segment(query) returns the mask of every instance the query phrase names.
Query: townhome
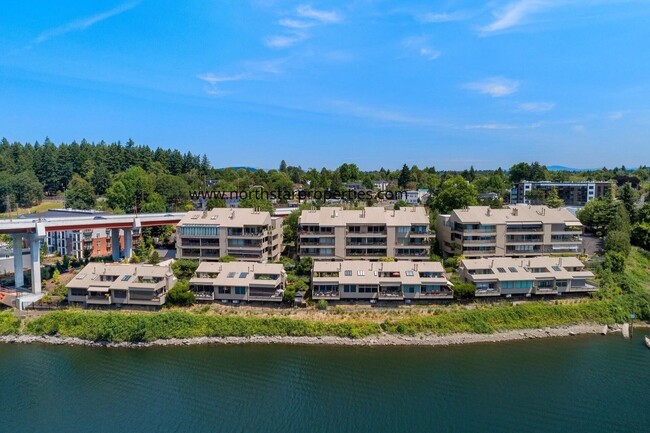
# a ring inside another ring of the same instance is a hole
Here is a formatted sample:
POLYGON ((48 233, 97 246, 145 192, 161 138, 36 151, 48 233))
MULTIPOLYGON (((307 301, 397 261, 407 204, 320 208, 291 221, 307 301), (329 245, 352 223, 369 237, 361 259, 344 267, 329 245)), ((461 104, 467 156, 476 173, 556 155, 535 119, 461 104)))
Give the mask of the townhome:
POLYGON ((282 302, 286 281, 286 273, 282 264, 235 262, 224 263, 214 262, 201 262, 194 276, 190 281, 190 290, 195 294, 197 301, 220 301, 224 303, 255 302, 282 302))
POLYGON ((150 307, 157 308, 162 306, 165 301, 166 293, 173 287, 177 280, 174 276, 169 266, 158 266, 142 264, 109 264, 91 263, 86 266, 67 284, 68 292, 68 302, 72 305, 78 305, 86 307, 113 306, 117 307, 128 306, 150 307))
POLYGON ((507 258, 463 259, 459 267, 459 273, 462 280, 476 285, 476 297, 523 295, 559 295, 573 293, 583 293, 597 290, 597 287, 589 282, 595 276, 592 272, 585 269, 585 265, 577 257, 551 257, 546 256, 523 259, 507 258))
POLYGON ((282 249, 282 219, 278 217, 272 217, 269 212, 246 208, 215 208, 209 211, 192 211, 187 213, 177 225, 176 239, 177 247, 177 258, 185 258, 218 261, 220 257, 229 255, 245 261, 256 261, 277 260, 280 256, 282 249))
POLYGON ((391 210, 380 207, 369 207, 359 210, 344 210, 339 207, 323 207, 319 209, 303 210, 299 219, 298 232, 298 252, 301 257, 311 257, 317 260, 343 260, 357 258, 377 259, 383 257, 407 260, 428 260, 430 253, 430 243, 433 236, 429 229, 429 217, 424 207, 413 207, 391 210))
POLYGON ((429 261, 423 262, 406 261, 388 262, 374 262, 366 260, 347 260, 338 262, 320 261, 314 263, 312 271, 312 296, 314 300, 322 299, 335 301, 342 300, 398 301, 453 299, 453 284, 446 279, 442 263, 429 261))
POLYGON ((508 207, 501 209, 491 209, 486 206, 475 206, 454 210, 450 215, 439 215, 436 224, 437 239, 444 255, 462 255, 469 258, 476 257, 505 256, 527 257, 558 253, 568 253, 577 254, 583 252, 582 241, 583 227, 577 217, 564 208, 551 209, 546 206, 523 206, 508 207))

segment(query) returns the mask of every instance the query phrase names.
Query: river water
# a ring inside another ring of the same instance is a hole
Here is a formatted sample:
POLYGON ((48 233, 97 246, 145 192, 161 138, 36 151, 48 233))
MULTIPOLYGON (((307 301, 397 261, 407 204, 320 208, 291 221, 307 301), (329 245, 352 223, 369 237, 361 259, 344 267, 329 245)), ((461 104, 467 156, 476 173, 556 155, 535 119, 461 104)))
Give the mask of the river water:
POLYGON ((346 347, 263 345, 164 347, 141 349, 112 349, 62 346, 0 344, 0 432, 432 432, 436 431, 527 432, 581 432, 650 431, 650 353, 639 336, 629 341, 619 336, 592 336, 445 347, 346 347))

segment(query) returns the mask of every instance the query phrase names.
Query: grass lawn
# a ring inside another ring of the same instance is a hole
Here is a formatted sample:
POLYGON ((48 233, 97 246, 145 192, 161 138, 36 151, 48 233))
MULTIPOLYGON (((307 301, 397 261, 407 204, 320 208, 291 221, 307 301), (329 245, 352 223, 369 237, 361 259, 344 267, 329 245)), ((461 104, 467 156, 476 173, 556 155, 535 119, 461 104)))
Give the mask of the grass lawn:
POLYGON ((19 208, 18 210, 14 210, 11 214, 7 213, 0 213, 0 218, 5 219, 14 218, 21 215, 26 214, 45 212, 45 211, 58 208, 64 208, 64 201, 55 200, 53 201, 44 201, 40 204, 34 207, 28 208, 19 208))

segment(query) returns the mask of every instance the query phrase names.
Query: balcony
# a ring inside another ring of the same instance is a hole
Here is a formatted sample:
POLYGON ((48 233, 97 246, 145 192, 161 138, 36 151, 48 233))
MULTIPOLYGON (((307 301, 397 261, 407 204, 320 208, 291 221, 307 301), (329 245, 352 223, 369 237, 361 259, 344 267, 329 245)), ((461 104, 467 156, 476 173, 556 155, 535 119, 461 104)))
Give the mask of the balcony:
POLYGON ((452 299, 453 297, 453 291, 451 290, 443 290, 435 291, 431 291, 421 292, 419 298, 422 299, 452 299))
POLYGON ((111 296, 107 294, 103 294, 99 295, 88 295, 86 298, 86 303, 90 305, 110 305, 112 301, 111 300, 111 296))

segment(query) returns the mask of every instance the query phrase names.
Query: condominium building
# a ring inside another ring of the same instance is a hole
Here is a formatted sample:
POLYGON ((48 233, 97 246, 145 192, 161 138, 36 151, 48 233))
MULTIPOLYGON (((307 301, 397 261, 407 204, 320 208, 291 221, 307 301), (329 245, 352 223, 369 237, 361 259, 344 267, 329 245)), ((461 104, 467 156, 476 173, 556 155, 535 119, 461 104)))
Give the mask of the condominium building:
POLYGON ((513 206, 509 208, 494 209, 484 206, 473 206, 463 209, 456 209, 450 215, 438 215, 436 227, 437 237, 441 249, 445 255, 462 255, 466 257, 507 256, 536 256, 554 253, 582 253, 582 235, 583 227, 578 218, 564 208, 553 209, 545 206, 513 206))
POLYGON ((269 212, 246 208, 215 208, 210 211, 192 211, 187 213, 177 225, 176 239, 177 247, 177 258, 186 258, 217 261, 221 257, 228 255, 233 256, 240 260, 255 261, 275 260, 279 258, 282 250, 282 218, 272 217, 269 212))
POLYGON ((165 301, 166 293, 173 287, 177 280, 174 276, 169 266, 158 266, 142 264, 109 264, 91 263, 86 266, 67 284, 68 292, 68 302, 72 305, 80 305, 85 307, 96 306, 130 306, 159 307, 163 305, 165 301))
POLYGON ((407 260, 428 260, 430 253, 430 242, 432 235, 429 229, 429 217, 423 207, 413 207, 396 210, 387 210, 381 207, 369 207, 359 210, 344 210, 338 207, 324 207, 317 210, 303 210, 299 219, 298 232, 298 254, 302 257, 309 257, 322 260, 342 260, 356 258, 375 258, 388 257, 407 260))
POLYGON ((387 301, 453 299, 453 285, 445 278, 444 269, 441 263, 428 261, 424 262, 402 261, 392 262, 373 262, 365 260, 347 260, 339 262, 318 261, 314 263, 312 271, 312 298, 330 300, 376 300, 387 301))
MULTIPOLYGON (((68 256, 80 259, 87 257, 104 257, 113 255, 112 246, 113 229, 95 229, 52 231, 47 232, 45 240, 49 254, 58 254, 62 256, 68 256)), ((50 220, 88 216, 94 216, 100 218, 108 213, 99 211, 70 209, 53 209, 42 213, 22 215, 19 219, 37 219, 50 220)), ((132 230, 133 244, 137 245, 140 238, 140 228, 132 230)), ((119 230, 119 241, 120 249, 124 248, 124 240, 123 231, 119 230)))
POLYGON ((585 265, 575 257, 550 257, 544 256, 525 259, 506 258, 480 259, 462 259, 459 269, 461 279, 476 285, 476 297, 511 295, 559 295, 567 293, 583 293, 597 290, 596 286, 587 282, 594 277, 593 273, 585 269, 585 265))
POLYGON ((195 276, 190 281, 190 289, 199 301, 216 301, 238 303, 243 301, 250 302, 282 302, 286 281, 286 273, 282 264, 234 262, 225 263, 213 262, 202 262, 197 269, 195 276))
POLYGON ((529 204, 536 205, 543 204, 552 189, 556 189, 558 195, 564 202, 565 206, 578 207, 584 206, 587 202, 600 197, 604 197, 611 193, 612 183, 605 181, 569 182, 529 181, 521 181, 511 187, 510 200, 510 204, 529 204))

